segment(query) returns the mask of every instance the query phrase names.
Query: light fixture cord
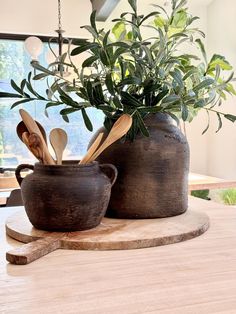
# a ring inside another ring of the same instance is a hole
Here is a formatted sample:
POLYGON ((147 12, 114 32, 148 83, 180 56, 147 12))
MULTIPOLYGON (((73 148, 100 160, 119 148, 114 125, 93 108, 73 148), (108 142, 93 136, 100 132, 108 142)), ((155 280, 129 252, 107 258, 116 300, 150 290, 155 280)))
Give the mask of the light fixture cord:
POLYGON ((61 31, 62 30, 61 15, 61 2, 62 1, 58 0, 58 30, 61 31))
POLYGON ((58 0, 58 32, 59 40, 58 38, 59 50, 59 54, 60 58, 62 54, 62 48, 63 42, 62 31, 63 33, 62 29, 61 16, 62 18, 61 11, 61 0, 58 0))

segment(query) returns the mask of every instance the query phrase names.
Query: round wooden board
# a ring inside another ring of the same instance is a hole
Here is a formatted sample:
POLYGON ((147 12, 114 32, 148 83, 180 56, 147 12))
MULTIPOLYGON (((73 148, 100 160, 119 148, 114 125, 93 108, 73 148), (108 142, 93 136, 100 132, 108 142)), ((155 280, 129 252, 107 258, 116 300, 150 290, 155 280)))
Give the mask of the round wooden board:
POLYGON ((205 232, 209 226, 209 218, 206 214, 189 209, 186 213, 174 217, 158 219, 132 220, 104 218, 98 227, 86 231, 62 233, 58 232, 48 232, 36 229, 30 223, 24 211, 17 212, 6 221, 6 229, 7 235, 19 241, 26 243, 43 238, 50 237, 54 237, 60 239, 60 247, 64 249, 89 250, 106 250, 133 249, 157 246, 170 244, 187 240, 198 236, 205 232))

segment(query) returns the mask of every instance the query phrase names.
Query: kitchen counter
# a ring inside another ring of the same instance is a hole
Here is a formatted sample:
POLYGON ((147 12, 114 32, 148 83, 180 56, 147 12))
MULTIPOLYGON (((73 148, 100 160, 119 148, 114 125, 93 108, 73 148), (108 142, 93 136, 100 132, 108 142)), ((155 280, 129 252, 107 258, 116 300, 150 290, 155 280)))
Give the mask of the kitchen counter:
POLYGON ((21 208, 0 208, 0 306, 0 314, 16 313, 21 314, 45 313, 130 314, 140 313, 185 314, 236 313, 236 207, 229 207, 219 204, 190 197, 191 207, 197 210, 206 212, 210 218, 210 227, 208 231, 199 237, 184 242, 158 247, 144 249, 121 251, 88 251, 58 250, 28 265, 22 266, 8 264, 5 259, 5 252, 22 244, 5 236, 4 223, 7 217, 21 208))

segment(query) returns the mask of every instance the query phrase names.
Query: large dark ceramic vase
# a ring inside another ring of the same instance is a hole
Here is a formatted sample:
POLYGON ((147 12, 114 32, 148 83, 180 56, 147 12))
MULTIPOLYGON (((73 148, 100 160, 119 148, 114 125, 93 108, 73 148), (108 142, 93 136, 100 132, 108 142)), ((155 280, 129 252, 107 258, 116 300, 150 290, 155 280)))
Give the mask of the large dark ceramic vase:
POLYGON ((95 227, 100 223, 106 212, 110 197, 111 188, 117 177, 117 169, 112 165, 108 164, 100 165, 96 162, 84 165, 78 165, 78 163, 66 163, 62 165, 44 165, 36 162, 35 166, 29 165, 20 165, 16 170, 16 176, 18 181, 21 186, 22 197, 26 212, 29 219, 33 226, 39 229, 51 231, 77 231, 89 229, 95 227), (21 175, 21 169, 29 168, 35 171, 22 179, 21 175))
POLYGON ((159 113, 150 115, 146 118, 145 123, 150 133, 150 137, 145 137, 138 135, 134 142, 125 141, 125 143, 117 142, 110 146, 104 152, 98 159, 101 162, 108 162, 113 164, 117 167, 119 174, 118 178, 113 187, 107 215, 111 217, 124 218, 136 218, 140 219, 166 217, 178 215, 185 212, 188 206, 188 183, 189 161, 189 147, 186 139, 171 117, 166 114, 159 113))

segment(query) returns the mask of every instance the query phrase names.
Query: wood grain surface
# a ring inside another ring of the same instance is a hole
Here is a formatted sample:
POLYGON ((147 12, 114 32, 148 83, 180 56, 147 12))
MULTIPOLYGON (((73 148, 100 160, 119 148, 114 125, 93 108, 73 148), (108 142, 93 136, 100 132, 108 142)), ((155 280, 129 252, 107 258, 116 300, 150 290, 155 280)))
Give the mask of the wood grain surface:
POLYGON ((8 235, 17 240, 26 243, 40 239, 60 239, 61 244, 58 248, 78 250, 118 250, 133 249, 163 245, 184 241, 200 235, 208 229, 209 225, 209 218, 205 213, 197 212, 190 209, 185 213, 178 216, 160 219, 129 220, 123 219, 115 219, 103 218, 102 223, 97 227, 86 231, 70 232, 65 233, 61 232, 49 232, 36 229, 31 225, 24 211, 17 212, 6 221, 6 231, 8 235))
POLYGON ((1 208, 0 216, 0 313, 21 314, 46 314, 50 313, 87 314, 217 314, 236 314, 236 207, 229 207, 219 204, 190 197, 190 205, 193 210, 206 212, 210 218, 211 227, 204 234, 191 240, 170 245, 134 250, 95 251, 69 250, 58 250, 33 263, 22 267, 7 263, 5 259, 5 251, 21 246, 22 244, 6 236, 4 227, 6 218, 20 208, 1 208))
POLYGON ((189 173, 189 191, 208 189, 210 190, 213 189, 221 189, 236 188, 236 180, 228 180, 215 177, 209 176, 193 173, 189 173))

